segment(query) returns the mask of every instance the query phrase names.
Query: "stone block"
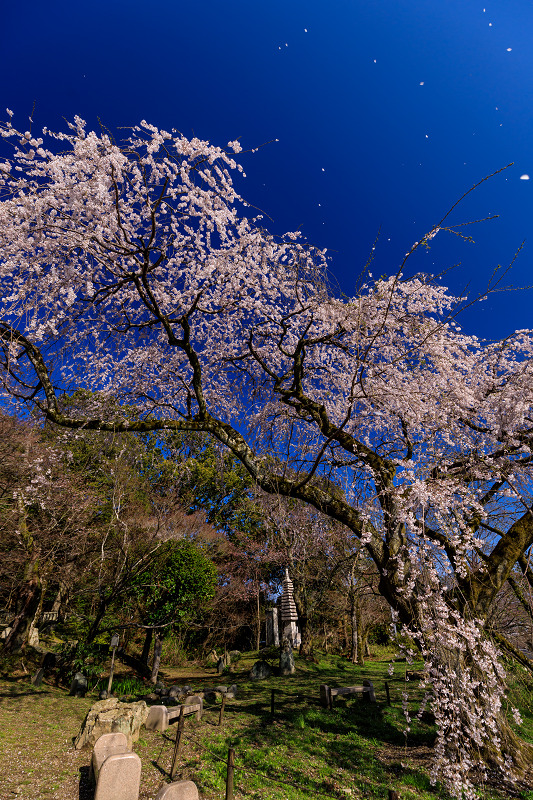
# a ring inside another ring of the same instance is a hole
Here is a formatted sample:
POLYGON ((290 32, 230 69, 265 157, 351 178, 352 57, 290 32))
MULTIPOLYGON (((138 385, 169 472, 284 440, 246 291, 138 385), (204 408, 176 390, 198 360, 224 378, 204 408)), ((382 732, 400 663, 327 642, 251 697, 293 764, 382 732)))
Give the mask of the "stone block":
POLYGON ((325 684, 320 684, 320 702, 323 708, 330 708, 331 704, 331 691, 329 686, 325 684))
POLYGON ((374 687, 372 681, 367 679, 363 679, 363 686, 365 690, 363 696, 366 701, 375 703, 376 701, 375 692, 374 687))
POLYGON ((279 670, 279 674, 283 676, 295 674, 295 666, 294 657, 291 645, 288 641, 286 641, 280 654, 279 670))
POLYGON ((119 732, 126 734, 129 749, 138 740, 140 730, 148 715, 148 708, 145 702, 123 703, 119 702, 117 698, 110 698, 95 702, 87 714, 74 744, 76 749, 81 749, 88 746, 93 746, 102 734, 119 732))
MULTIPOLYGON (((145 727, 149 730, 157 730, 163 732, 168 728, 170 723, 178 718, 180 714, 180 705, 169 710, 166 706, 160 705, 154 705, 149 710, 145 723, 145 727)), ((183 701, 184 715, 195 714, 197 720, 200 721, 203 713, 203 700, 197 696, 189 696, 183 701)))
POLYGON ((88 686, 87 679, 81 672, 76 672, 71 682, 69 696, 84 697, 87 691, 88 686))
POLYGON ((166 730, 169 726, 168 711, 167 706, 152 706, 149 710, 145 725, 146 729, 151 730, 158 730, 162 732, 166 730))
POLYGON ((41 686, 45 671, 43 667, 41 667, 33 676, 31 680, 32 685, 39 686, 41 686))
POLYGON ((141 774, 141 761, 138 755, 132 752, 110 755, 103 763, 99 771, 94 800, 138 800, 141 774))
POLYGON ((154 800, 198 800, 198 791, 196 785, 191 781, 184 780, 164 785, 159 791, 154 800))
POLYGON ((165 697, 162 697, 161 700, 164 705, 169 706, 173 706, 180 705, 180 701, 179 697, 173 696, 169 696, 165 697))
POLYGON ((200 706, 195 712, 191 711, 185 710, 185 713, 195 713, 196 719, 199 723, 201 721, 203 713, 203 698, 198 695, 188 695, 183 701, 184 706, 200 706))
POLYGON ((122 733, 111 733, 100 736, 95 743, 93 751, 91 764, 92 774, 95 780, 97 779, 101 768, 104 762, 109 756, 126 753, 128 752, 128 743, 127 736, 122 733))
POLYGON ((213 704, 221 704, 222 700, 223 693, 219 691, 215 690, 208 690, 205 694, 205 699, 208 703, 213 704))
POLYGON ((255 680, 263 680, 269 678, 271 675, 271 670, 270 665, 265 660, 260 660, 255 663, 250 671, 249 675, 250 679, 255 680))

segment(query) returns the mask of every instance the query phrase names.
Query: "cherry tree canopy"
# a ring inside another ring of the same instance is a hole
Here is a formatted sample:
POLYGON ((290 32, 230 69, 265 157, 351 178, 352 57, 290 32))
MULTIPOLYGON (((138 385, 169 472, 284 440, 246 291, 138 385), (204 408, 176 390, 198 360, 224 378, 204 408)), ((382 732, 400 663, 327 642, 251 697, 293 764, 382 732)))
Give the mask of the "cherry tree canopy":
MULTIPOLYGON (((8 122, 1 129, 6 157, 0 163, 0 283, 3 299, 0 327, 4 397, 35 407, 51 422, 73 428, 132 431, 167 429, 209 432, 234 452, 263 489, 302 499, 345 524, 363 539, 380 572, 380 589, 421 644, 436 693, 458 652, 464 653, 453 689, 463 702, 442 721, 436 772, 452 786, 469 771, 471 756, 448 768, 443 751, 454 738, 504 748, 496 722, 501 702, 499 666, 480 630, 494 597, 533 542, 530 490, 533 434, 532 333, 520 330, 502 342, 485 344, 461 332, 454 320, 461 301, 428 277, 404 278, 401 274, 363 286, 354 298, 340 297, 329 286, 326 255, 292 233, 277 238, 265 231, 235 190, 232 180, 238 141, 223 149, 142 123, 119 146, 107 132, 91 133, 78 117, 65 134, 19 132, 8 122), (67 415, 61 397, 81 387, 94 391, 94 408, 82 417, 67 415), (465 734, 464 703, 481 709, 465 734), (486 702, 479 701, 481 678, 472 673, 472 659, 485 675, 486 702), (130 408, 118 417, 116 400, 130 408)), ((412 247, 428 246, 440 224, 412 247)))

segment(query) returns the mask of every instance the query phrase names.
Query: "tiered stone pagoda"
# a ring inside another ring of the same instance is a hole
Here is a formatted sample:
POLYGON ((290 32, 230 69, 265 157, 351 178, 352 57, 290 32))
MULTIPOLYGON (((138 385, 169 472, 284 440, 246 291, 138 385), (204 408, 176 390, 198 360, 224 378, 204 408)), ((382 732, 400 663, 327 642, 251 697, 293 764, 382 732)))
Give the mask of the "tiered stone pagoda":
POLYGON ((287 567, 285 570, 285 576, 282 583, 283 588, 281 602, 282 639, 288 639, 293 647, 299 647, 301 640, 300 633, 297 626, 298 617, 293 595, 294 591, 293 584, 289 576, 287 567))

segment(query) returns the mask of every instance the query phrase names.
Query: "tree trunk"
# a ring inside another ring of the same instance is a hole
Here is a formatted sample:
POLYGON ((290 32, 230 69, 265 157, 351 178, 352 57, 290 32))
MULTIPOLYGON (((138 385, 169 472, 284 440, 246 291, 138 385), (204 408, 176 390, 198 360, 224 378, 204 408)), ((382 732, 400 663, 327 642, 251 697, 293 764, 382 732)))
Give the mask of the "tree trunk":
POLYGON ((311 628, 308 623, 308 619, 306 615, 302 615, 298 620, 298 624, 300 632, 301 640, 299 651, 300 655, 304 657, 311 656, 313 648, 312 645, 311 628))
POLYGON ((348 646, 348 626, 347 615, 346 612, 343 616, 343 625, 342 632, 343 640, 342 649, 343 653, 346 653, 348 646))
POLYGON ((150 679, 152 684, 156 684, 157 682, 161 658, 163 638, 163 635, 158 631, 155 635, 153 664, 152 668, 151 679, 150 679))
POLYGON ((260 647, 261 620, 260 607, 260 589, 258 584, 256 603, 256 650, 259 651, 260 647))
POLYGON ((363 631, 361 609, 359 603, 357 599, 355 606, 356 631, 357 645, 357 664, 360 666, 364 666, 364 652, 363 631))
POLYGON ((13 622, 11 630, 4 642, 4 651, 14 653, 20 652, 26 644, 31 624, 34 618, 40 602, 42 590, 39 574, 39 562, 36 554, 25 570, 25 582, 19 590, 17 601, 17 613, 13 622))
POLYGON ((29 627, 27 636, 27 640, 30 645, 33 643, 32 640, 36 635, 36 642, 33 644, 38 645, 39 640, 38 637, 38 624, 42 611, 43 602, 47 584, 47 579, 43 578, 41 582, 39 602, 29 627))
POLYGON ((57 612, 58 616, 58 619, 64 617, 64 612, 62 607, 64 603, 65 598, 67 597, 68 589, 67 585, 64 581, 60 580, 59 585, 58 591, 55 598, 51 611, 53 612, 57 612))
POLYGON ((351 638, 350 659, 351 663, 357 663, 358 655, 357 625, 356 615, 355 592, 350 590, 350 609, 351 631, 351 638))
POLYGON ((152 643, 153 637, 153 628, 147 628, 145 635, 145 639, 142 652, 140 659, 142 663, 148 666, 150 651, 152 643))
MULTIPOLYGON (((483 690, 491 679, 496 686, 500 680, 490 677, 486 664, 479 666, 485 660, 490 664, 490 658, 481 650, 470 630, 461 633, 458 640, 468 638, 468 646, 461 649, 442 638, 443 626, 446 621, 446 610, 441 607, 435 617, 427 616, 419 605, 415 595, 411 595, 408 604, 402 596, 402 582, 396 579, 391 569, 380 576, 380 591, 397 613, 399 621, 420 630, 423 641, 415 641, 417 646, 429 648, 427 661, 432 661, 432 683, 438 686, 439 674, 443 676, 445 691, 442 695, 438 691, 433 703, 443 702, 442 721, 438 728, 435 747, 449 764, 474 763, 481 760, 490 765, 501 767, 501 754, 507 754, 512 758, 515 769, 519 772, 526 770, 533 759, 533 745, 523 741, 513 732, 504 712, 494 705, 495 687, 486 694, 483 690), (442 632, 435 638, 432 634, 431 626, 442 632), (481 741, 475 736, 476 730, 481 737, 481 741), (464 686, 472 688, 469 694, 464 686)), ((476 607, 476 596, 463 595, 463 603, 460 609, 462 620, 483 619, 483 607, 476 607)), ((457 623, 451 615, 449 640, 453 641, 457 623)))
POLYGON ((99 626, 108 608, 108 600, 104 597, 100 597, 99 601, 98 608, 96 615, 92 623, 86 638, 87 644, 93 641, 97 635, 99 626))

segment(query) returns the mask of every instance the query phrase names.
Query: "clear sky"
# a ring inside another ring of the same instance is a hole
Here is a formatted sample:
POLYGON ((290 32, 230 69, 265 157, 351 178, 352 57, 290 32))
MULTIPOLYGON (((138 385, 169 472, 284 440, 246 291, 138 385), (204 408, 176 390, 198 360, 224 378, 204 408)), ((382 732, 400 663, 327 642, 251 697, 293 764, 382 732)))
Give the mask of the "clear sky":
MULTIPOLYGON (((453 212, 455 224, 499 213, 499 219, 466 228, 475 245, 441 232, 430 250, 414 257, 408 271, 438 273, 460 263, 444 280, 456 292, 482 290, 497 264, 507 265, 524 238, 526 243, 506 284, 533 285, 533 239, 529 241, 533 208, 533 3, 529 0, 472 1, 468 0, 255 0, 130 0, 54 0, 48 3, 5 3, 0 14, 0 107, 14 110, 16 125, 23 126, 35 103, 34 126, 56 128, 77 114, 95 126, 98 118, 111 128, 139 123, 141 119, 222 145, 238 137, 245 149, 272 142, 244 159, 247 177, 239 187, 246 199, 272 217, 267 226, 275 232, 300 228, 310 241, 328 249, 333 258, 330 265, 343 291, 350 295, 380 230, 372 274, 394 273, 409 245, 423 236, 473 183, 512 161, 515 165, 483 185, 453 212)), ((533 291, 494 296, 462 318, 465 329, 493 339, 532 325, 533 291)))

